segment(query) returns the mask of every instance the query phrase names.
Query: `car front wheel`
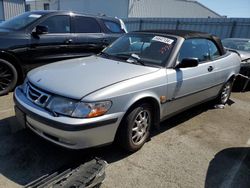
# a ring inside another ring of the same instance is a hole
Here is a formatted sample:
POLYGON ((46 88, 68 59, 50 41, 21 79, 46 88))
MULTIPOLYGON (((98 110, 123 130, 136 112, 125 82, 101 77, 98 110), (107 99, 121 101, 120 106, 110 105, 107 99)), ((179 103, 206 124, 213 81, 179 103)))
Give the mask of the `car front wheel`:
POLYGON ((152 110, 149 104, 141 104, 129 112, 123 121, 121 125, 120 135, 118 139, 119 139, 124 149, 128 150, 126 151, 134 152, 140 149, 144 144, 147 140, 149 136, 152 123, 152 110))
POLYGON ((15 68, 12 64, 5 60, 1 59, 0 60, 0 96, 6 94, 10 91, 13 90, 17 83, 18 76, 17 72, 15 68))

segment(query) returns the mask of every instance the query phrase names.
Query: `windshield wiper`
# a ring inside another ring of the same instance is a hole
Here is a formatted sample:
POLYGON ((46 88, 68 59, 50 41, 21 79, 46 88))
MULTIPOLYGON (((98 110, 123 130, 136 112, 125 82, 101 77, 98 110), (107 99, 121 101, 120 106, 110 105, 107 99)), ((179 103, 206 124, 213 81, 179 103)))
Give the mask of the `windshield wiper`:
POLYGON ((130 56, 128 60, 127 58, 128 63, 130 61, 133 63, 138 63, 145 66, 145 64, 137 54, 131 54, 131 56, 130 56), (134 60, 136 61, 133 61, 134 60))
POLYGON ((115 56, 123 58, 127 61, 126 62, 135 64, 139 64, 138 63, 145 66, 145 64, 140 58, 137 54, 126 54, 120 53, 122 54, 115 54, 115 56))

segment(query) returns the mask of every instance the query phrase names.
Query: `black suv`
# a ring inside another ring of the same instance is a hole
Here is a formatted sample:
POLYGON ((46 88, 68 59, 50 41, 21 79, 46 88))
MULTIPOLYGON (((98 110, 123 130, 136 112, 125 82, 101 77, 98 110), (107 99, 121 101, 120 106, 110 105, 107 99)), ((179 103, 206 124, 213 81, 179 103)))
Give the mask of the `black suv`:
POLYGON ((87 56, 98 53, 105 47, 112 42, 122 34, 126 32, 126 28, 122 20, 115 18, 111 18, 104 16, 94 16, 71 12, 53 11, 36 11, 32 12, 27 12, 0 24, 0 95, 6 94, 16 86, 16 84, 21 82, 29 70, 35 67, 45 64, 65 59, 87 56))

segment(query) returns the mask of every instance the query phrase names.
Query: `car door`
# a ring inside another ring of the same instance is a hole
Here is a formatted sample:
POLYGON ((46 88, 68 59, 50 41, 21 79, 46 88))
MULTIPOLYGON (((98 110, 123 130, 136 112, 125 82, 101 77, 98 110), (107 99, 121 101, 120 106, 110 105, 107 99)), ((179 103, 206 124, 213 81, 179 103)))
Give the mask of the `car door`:
POLYGON ((102 33, 101 27, 100 25, 94 17, 89 17, 78 15, 77 15, 73 17, 73 25, 72 23, 73 29, 74 34, 75 32, 76 37, 76 41, 73 46, 74 52, 75 52, 77 56, 90 56, 88 55, 99 53, 104 47, 105 38, 104 37, 104 33, 102 33))
POLYGON ((168 82, 167 95, 169 99, 169 103, 166 105, 164 110, 167 115, 177 112, 186 108, 215 96, 217 91, 220 86, 218 86, 216 78, 217 78, 216 69, 216 64, 211 60, 208 42, 206 39, 188 39, 184 41, 184 42, 180 50, 178 58, 177 63, 181 62, 185 58, 198 58, 199 62, 198 66, 194 67, 187 68, 167 69, 168 82))
POLYGON ((55 15, 47 18, 38 24, 40 26, 44 26, 48 28, 48 33, 46 33, 38 35, 32 35, 30 43, 29 54, 32 63, 35 63, 35 67, 41 64, 44 64, 53 62, 69 58, 72 58, 74 54, 71 53, 69 49, 72 44, 74 40, 74 36, 71 32, 71 20, 69 15, 55 15))

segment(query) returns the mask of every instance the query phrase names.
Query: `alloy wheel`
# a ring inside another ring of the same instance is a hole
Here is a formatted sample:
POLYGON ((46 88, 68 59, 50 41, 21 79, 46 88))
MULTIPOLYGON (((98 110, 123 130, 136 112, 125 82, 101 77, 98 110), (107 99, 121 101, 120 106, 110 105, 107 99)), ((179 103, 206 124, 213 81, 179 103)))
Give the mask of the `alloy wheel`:
POLYGON ((221 100, 222 104, 225 104, 228 100, 229 99, 232 87, 232 85, 229 81, 228 83, 226 83, 222 90, 221 95, 221 100))
POLYGON ((9 66, 5 64, 1 64, 0 67, 0 91, 6 90, 13 81, 13 73, 9 66))
POLYGON ((134 124, 132 130, 132 140, 133 144, 138 145, 139 145, 143 142, 144 142, 147 137, 147 133, 149 128, 150 120, 150 113, 146 110, 141 110, 136 117, 134 121, 134 124))

